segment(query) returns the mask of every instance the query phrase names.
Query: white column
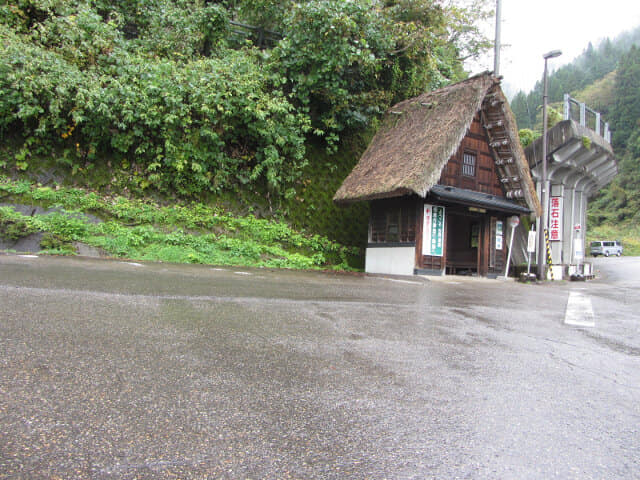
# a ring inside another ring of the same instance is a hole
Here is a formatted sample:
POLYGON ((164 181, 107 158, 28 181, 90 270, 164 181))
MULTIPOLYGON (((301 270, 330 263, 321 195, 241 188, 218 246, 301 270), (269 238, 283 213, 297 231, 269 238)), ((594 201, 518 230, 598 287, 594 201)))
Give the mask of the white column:
POLYGON ((563 251, 564 263, 568 265, 573 263, 574 244, 573 246, 574 238, 573 228, 576 222, 574 222, 575 208, 575 193, 574 184, 568 185, 570 186, 565 185, 564 194, 564 231, 566 234, 563 239, 563 251))

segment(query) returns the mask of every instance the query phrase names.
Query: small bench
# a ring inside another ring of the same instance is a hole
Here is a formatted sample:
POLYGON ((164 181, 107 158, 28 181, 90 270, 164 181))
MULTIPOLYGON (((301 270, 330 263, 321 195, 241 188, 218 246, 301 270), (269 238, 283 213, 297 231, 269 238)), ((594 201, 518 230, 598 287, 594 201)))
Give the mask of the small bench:
POLYGON ((446 273, 454 275, 472 275, 477 274, 477 262, 459 261, 446 261, 446 273))

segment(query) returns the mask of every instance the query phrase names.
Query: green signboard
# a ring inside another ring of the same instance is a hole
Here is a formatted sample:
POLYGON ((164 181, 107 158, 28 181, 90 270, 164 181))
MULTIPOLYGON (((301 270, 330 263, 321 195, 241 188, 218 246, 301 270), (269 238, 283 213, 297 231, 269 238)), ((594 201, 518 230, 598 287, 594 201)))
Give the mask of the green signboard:
POLYGON ((443 206, 439 206, 424 204, 424 211, 423 236, 423 255, 436 256, 443 256, 444 227, 445 209, 443 206))

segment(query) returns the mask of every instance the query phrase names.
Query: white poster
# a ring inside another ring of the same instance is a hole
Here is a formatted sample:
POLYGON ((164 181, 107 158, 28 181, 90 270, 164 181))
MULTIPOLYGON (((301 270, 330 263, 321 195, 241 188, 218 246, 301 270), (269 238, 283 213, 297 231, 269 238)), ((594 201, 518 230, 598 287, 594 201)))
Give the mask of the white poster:
POLYGON ((534 253, 536 250, 536 244, 537 238, 536 231, 534 230, 530 230, 528 234, 527 253, 534 253))
POLYGON ((496 224, 495 248, 497 250, 502 250, 503 248, 503 222, 501 221, 497 221, 496 224))
POLYGON ((423 244, 422 251, 423 255, 434 256, 443 256, 444 226, 445 211, 444 207, 425 204, 424 209, 423 236, 423 244))

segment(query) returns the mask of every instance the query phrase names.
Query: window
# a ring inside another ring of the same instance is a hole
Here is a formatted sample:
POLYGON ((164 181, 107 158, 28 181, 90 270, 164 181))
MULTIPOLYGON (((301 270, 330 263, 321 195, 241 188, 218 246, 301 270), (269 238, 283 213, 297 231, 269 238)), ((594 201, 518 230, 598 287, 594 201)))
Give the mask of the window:
POLYGON ((415 204, 378 203, 372 205, 371 221, 370 226, 370 243, 406 243, 415 242, 416 212, 415 204))
POLYGON ((466 176, 475 177, 476 173, 476 154, 474 153, 464 152, 463 154, 462 171, 462 175, 466 176))
POLYGON ((470 247, 473 248, 477 248, 479 244, 480 230, 480 225, 476 223, 475 223, 471 225, 470 240, 470 247))

